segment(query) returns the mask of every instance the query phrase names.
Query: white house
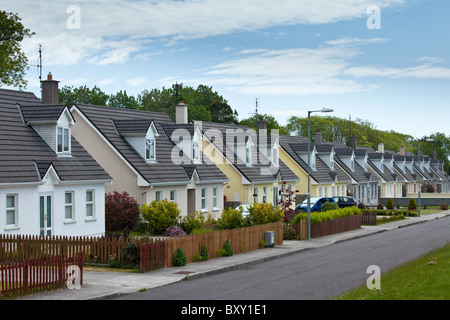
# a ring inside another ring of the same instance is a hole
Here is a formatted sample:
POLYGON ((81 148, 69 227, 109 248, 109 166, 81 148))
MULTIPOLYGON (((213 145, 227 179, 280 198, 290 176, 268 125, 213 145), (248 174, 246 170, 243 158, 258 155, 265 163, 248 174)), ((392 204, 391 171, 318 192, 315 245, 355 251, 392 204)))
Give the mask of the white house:
MULTIPOLYGON (((0 89, 0 232, 5 234, 60 235, 80 236, 89 235, 103 235, 105 231, 105 184, 110 184, 112 179, 71 135, 71 129, 74 124, 74 120, 68 108, 63 105, 53 104, 55 101, 45 99, 42 103, 34 94, 26 92, 0 89)), ((43 92, 56 84, 50 77, 47 81, 43 81, 43 92)))

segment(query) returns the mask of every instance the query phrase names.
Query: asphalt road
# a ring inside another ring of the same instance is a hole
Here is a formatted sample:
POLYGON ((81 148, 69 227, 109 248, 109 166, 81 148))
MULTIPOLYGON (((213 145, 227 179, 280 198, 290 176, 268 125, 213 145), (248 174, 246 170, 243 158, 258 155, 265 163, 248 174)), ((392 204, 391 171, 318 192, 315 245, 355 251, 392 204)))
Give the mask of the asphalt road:
POLYGON ((149 300, 260 300, 321 300, 330 299, 358 286, 363 285, 371 274, 367 270, 370 265, 377 265, 383 274, 395 267, 417 258, 433 250, 444 246, 450 242, 450 216, 428 222, 393 230, 298 253, 242 269, 232 271, 166 286, 146 291, 119 297, 118 299, 149 300))

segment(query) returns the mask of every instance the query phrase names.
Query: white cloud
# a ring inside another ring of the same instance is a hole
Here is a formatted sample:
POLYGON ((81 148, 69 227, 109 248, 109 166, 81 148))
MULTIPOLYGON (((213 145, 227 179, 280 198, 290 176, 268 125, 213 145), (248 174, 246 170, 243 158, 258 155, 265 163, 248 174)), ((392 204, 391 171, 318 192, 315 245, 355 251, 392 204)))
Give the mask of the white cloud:
MULTIPOLYGON (((105 64, 122 63, 151 39, 164 39, 169 43, 177 40, 199 38, 228 34, 235 32, 260 30, 265 28, 298 24, 324 24, 367 17, 366 8, 372 4, 371 0, 288 0, 271 1, 249 0, 244 1, 238 0, 219 1, 215 0, 194 0, 178 1, 174 0, 152 1, 103 0, 93 1, 81 0, 76 2, 75 6, 79 7, 79 29, 69 29, 72 13, 67 13, 67 8, 75 3, 71 0, 53 1, 40 1, 30 0, 10 1, 0 0, 2 10, 18 12, 25 26, 37 33, 31 44, 44 43, 51 64, 75 64, 85 59, 94 63, 105 64)), ((382 9, 403 4, 404 0, 384 0, 377 3, 382 9)), ((35 56, 35 50, 26 52, 35 56)))
POLYGON ((398 79, 399 78, 433 79, 450 79, 450 68, 440 67, 434 66, 430 63, 427 63, 416 66, 403 68, 398 68, 378 66, 371 66, 355 67, 349 68, 344 71, 344 74, 359 78, 366 77, 382 77, 398 79))
POLYGON ((126 81, 129 86, 134 87, 138 87, 142 85, 148 81, 146 77, 144 76, 140 77, 138 77, 131 79, 129 79, 126 81))

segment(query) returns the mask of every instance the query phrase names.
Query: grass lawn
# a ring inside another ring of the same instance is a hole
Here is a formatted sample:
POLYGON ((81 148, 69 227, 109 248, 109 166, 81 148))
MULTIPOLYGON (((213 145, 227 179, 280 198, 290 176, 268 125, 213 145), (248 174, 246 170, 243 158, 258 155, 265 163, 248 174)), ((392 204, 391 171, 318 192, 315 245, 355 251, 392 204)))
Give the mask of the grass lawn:
POLYGON ((381 275, 381 288, 369 290, 366 285, 356 289, 336 298, 336 300, 450 300, 450 243, 448 245, 440 249, 434 251, 418 259, 396 268, 387 273, 381 275))

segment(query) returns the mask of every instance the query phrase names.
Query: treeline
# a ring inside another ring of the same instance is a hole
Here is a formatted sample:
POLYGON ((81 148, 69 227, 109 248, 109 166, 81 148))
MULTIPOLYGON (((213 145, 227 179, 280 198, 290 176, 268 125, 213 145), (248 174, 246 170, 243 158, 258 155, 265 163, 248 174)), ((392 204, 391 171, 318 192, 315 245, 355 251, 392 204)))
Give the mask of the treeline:
POLYGON ((204 85, 200 85, 196 88, 181 85, 174 85, 170 88, 144 90, 136 97, 129 95, 124 91, 109 95, 96 86, 92 90, 86 86, 81 86, 77 88, 70 86, 65 86, 59 90, 59 101, 69 106, 75 103, 97 105, 121 108, 161 112, 168 114, 175 121, 175 106, 182 99, 188 106, 188 113, 189 121, 193 120, 208 121, 226 123, 238 123, 238 113, 230 107, 227 101, 220 95, 210 87, 204 85))

